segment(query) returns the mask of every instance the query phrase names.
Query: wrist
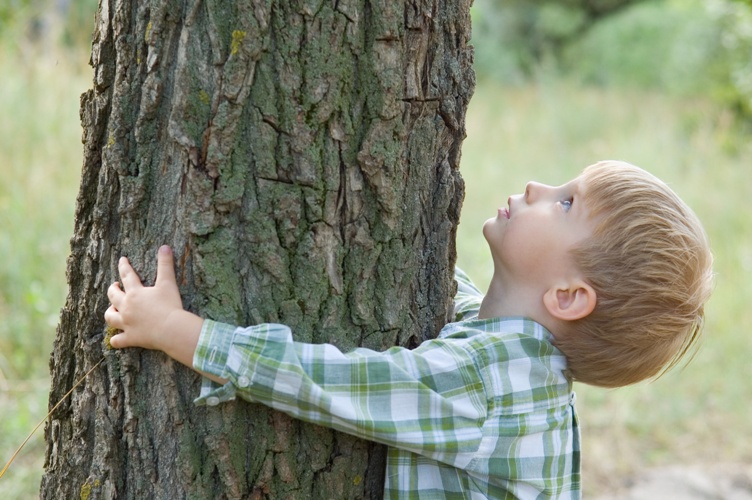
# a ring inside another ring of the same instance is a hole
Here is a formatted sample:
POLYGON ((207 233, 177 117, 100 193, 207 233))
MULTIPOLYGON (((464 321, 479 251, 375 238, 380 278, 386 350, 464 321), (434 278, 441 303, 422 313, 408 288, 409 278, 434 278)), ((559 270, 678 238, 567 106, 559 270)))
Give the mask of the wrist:
POLYGON ((203 324, 203 319, 196 315, 187 311, 180 309, 169 314, 164 323, 164 327, 155 340, 155 347, 172 358, 192 368, 192 359, 196 348, 203 324))

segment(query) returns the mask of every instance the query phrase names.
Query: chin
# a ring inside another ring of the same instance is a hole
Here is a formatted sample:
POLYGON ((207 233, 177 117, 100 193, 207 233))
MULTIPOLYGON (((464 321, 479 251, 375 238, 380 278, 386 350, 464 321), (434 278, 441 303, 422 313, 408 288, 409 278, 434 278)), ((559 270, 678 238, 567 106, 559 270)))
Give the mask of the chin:
POLYGON ((482 227, 482 232, 487 242, 494 230, 498 231, 502 228, 496 229, 502 221, 497 217, 491 217, 485 221, 482 227))
POLYGON ((490 226, 493 224, 494 220, 492 218, 485 221, 482 226, 482 233, 487 242, 488 242, 489 233, 491 229, 490 226))

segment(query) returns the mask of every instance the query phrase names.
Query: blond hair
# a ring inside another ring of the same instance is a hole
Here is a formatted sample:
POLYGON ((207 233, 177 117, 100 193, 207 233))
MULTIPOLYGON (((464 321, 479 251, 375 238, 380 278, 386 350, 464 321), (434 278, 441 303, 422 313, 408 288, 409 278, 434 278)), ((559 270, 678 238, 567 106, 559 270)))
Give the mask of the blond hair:
POLYGON ((573 250, 573 256, 586 280, 596 291, 597 302, 592 314, 569 324, 556 344, 567 356, 572 377, 585 383, 606 387, 623 386, 662 374, 688 354, 694 355, 704 319, 704 306, 712 290, 712 257, 706 235, 696 215, 666 184, 644 170, 623 162, 607 161, 592 165, 584 170, 585 200, 596 226, 593 235, 573 250))

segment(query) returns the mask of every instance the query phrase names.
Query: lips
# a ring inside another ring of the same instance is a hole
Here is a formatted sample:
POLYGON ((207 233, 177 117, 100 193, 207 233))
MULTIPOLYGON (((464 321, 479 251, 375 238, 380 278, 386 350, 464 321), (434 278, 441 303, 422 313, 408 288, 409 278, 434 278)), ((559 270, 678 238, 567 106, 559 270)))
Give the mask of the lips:
POLYGON ((499 217, 501 217, 505 219, 509 219, 510 215, 508 208, 502 207, 498 209, 498 213, 499 217))

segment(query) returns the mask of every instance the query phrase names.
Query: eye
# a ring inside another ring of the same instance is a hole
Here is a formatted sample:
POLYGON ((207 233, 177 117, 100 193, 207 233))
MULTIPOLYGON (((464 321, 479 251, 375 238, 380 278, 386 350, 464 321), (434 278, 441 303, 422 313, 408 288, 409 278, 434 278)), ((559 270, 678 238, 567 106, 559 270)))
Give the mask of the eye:
POLYGON ((573 203, 573 198, 568 198, 566 199, 558 201, 560 205, 564 211, 564 212, 568 212, 571 208, 573 203))

